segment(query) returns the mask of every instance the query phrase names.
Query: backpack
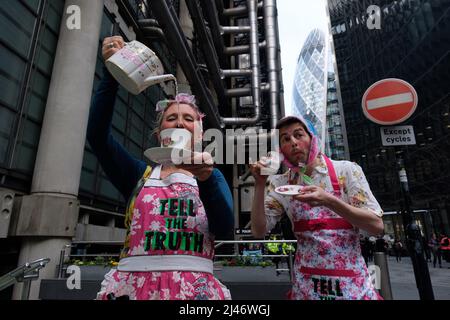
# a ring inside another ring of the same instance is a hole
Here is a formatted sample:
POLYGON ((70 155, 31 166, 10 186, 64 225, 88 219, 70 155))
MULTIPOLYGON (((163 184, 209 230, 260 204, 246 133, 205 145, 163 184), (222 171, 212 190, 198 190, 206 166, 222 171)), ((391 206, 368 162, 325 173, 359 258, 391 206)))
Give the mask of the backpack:
POLYGON ((124 245, 121 251, 120 255, 120 259, 124 258, 128 256, 129 246, 131 236, 130 231, 131 223, 132 223, 135 201, 145 183, 145 182, 150 175, 152 171, 152 167, 149 166, 148 165, 143 175, 140 180, 139 180, 128 201, 126 208, 125 222, 125 226, 127 230, 124 245))

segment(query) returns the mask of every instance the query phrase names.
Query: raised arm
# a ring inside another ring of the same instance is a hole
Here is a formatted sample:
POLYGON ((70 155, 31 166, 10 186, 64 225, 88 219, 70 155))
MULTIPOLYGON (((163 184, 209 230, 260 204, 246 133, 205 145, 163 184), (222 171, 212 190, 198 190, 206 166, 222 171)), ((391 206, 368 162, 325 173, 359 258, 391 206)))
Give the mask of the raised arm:
MULTIPOLYGON (((111 133, 111 129, 114 106, 118 89, 118 84, 105 67, 103 69, 103 77, 96 91, 90 111, 87 133, 87 139, 102 168, 112 183, 122 194, 126 200, 128 199, 141 176, 144 172, 146 167, 146 163, 131 156, 131 154, 115 140, 111 133)), ((123 47, 123 40, 119 37, 114 37, 104 39, 102 51, 104 59, 106 59, 123 47), (114 42, 115 48, 109 47, 110 42, 114 42)))
POLYGON ((264 238, 267 230, 266 222, 265 209, 265 191, 267 176, 261 174, 261 169, 265 167, 261 160, 255 163, 250 165, 250 169, 253 176, 255 180, 254 192, 254 196, 252 205, 251 218, 251 227, 252 233, 255 238, 264 238))
POLYGON ((251 225, 252 233, 255 238, 264 238, 266 234, 272 230, 285 214, 286 210, 286 206, 285 201, 282 196, 275 194, 275 186, 280 184, 286 178, 282 175, 273 175, 268 179, 268 176, 261 174, 261 169, 269 169, 266 165, 268 159, 264 157, 259 161, 250 165, 250 169, 255 181, 255 188, 251 214, 251 225), (267 180, 269 180, 268 186, 266 191, 266 186, 267 180))
POLYGON ((266 225, 266 221, 264 201, 265 193, 265 184, 263 185, 259 184, 255 184, 255 189, 253 202, 252 206, 251 217, 251 227, 252 233, 255 238, 263 238, 266 234, 267 229, 266 225))

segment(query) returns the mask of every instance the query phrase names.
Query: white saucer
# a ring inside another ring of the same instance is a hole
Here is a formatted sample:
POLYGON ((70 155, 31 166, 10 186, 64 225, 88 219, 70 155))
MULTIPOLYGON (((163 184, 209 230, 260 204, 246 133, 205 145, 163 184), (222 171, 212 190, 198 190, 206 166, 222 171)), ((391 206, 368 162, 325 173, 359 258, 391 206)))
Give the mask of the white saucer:
POLYGON ((292 196, 299 195, 301 191, 303 188, 303 186, 297 185, 286 185, 275 188, 275 192, 277 193, 284 196, 292 196))
POLYGON ((192 154, 190 150, 174 148, 166 147, 157 147, 148 149, 144 152, 144 156, 156 163, 164 165, 182 164, 184 158, 185 159, 188 164, 192 154))

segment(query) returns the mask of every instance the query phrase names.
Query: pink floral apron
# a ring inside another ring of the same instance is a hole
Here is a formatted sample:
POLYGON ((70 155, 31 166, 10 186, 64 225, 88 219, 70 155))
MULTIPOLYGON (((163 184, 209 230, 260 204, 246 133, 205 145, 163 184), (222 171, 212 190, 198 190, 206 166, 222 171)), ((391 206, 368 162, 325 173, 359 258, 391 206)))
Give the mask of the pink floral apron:
MULTIPOLYGON (((364 261, 361 254, 358 229, 354 228, 350 223, 326 207, 318 207, 312 208, 307 204, 291 199, 288 213, 292 222, 295 235, 297 239, 297 249, 294 266, 294 276, 293 287, 289 295, 289 299, 302 300, 375 300, 382 299, 374 288, 364 261)), ((333 194, 337 197, 341 198, 341 192, 333 164, 328 157, 324 156, 333 188, 333 194)))
POLYGON ((208 222, 204 207, 200 199, 198 187, 195 179, 180 173, 175 173, 162 180, 160 178, 161 167, 159 165, 146 181, 135 201, 133 215, 130 228, 129 245, 127 255, 120 260, 117 270, 113 270, 106 275, 97 299, 107 299, 111 293, 116 297, 126 296, 132 300, 218 300, 231 299, 229 290, 213 276, 214 240, 208 229, 208 222))

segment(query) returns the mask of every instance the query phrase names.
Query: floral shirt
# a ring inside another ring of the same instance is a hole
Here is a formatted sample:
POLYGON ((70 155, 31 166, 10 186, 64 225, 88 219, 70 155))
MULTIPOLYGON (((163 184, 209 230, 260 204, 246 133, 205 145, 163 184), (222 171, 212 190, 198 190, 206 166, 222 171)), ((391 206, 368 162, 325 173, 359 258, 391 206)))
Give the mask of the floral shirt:
MULTIPOLYGON (((332 161, 340 186, 342 193, 342 200, 355 207, 367 209, 374 214, 381 217, 383 215, 383 211, 371 191, 365 176, 360 166, 354 162, 346 161, 332 161)), ((284 215, 289 212, 290 198, 280 195, 275 192, 275 188, 281 186, 290 184, 289 181, 291 173, 289 171, 283 174, 269 177, 269 186, 266 190, 265 203, 266 224, 268 233, 284 215)), ((315 167, 311 176, 314 185, 318 186, 327 191, 332 192, 333 190, 325 161, 320 155, 320 163, 315 167)), ((300 180, 298 184, 302 184, 300 180)))

